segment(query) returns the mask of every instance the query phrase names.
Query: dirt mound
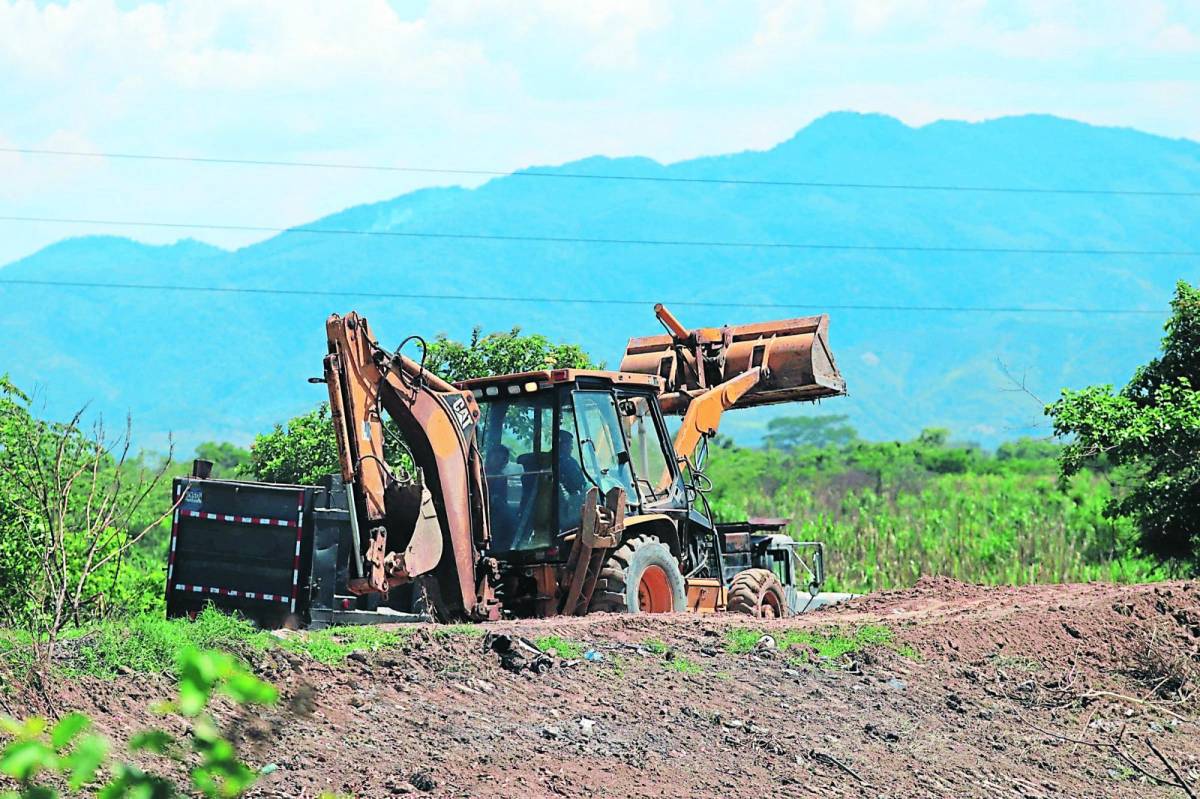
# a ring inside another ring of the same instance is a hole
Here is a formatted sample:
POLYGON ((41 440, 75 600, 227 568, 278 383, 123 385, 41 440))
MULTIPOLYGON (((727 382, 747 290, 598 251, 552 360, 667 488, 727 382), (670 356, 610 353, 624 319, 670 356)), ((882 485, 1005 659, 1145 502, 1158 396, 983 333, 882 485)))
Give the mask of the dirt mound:
MULTIPOLYGON (((913 589, 870 596, 807 617, 756 624, 738 617, 593 617, 487 625, 491 638, 457 629, 420 628, 395 649, 357 655, 333 668, 280 651, 264 655, 257 668, 283 688, 286 702, 265 713, 239 717, 231 707, 222 714, 256 765, 275 765, 256 790, 259 796, 316 797, 325 789, 370 798, 396 795, 533 797, 662 796, 1118 797, 1184 796, 1180 778, 1200 790, 1200 740, 1196 699, 1200 681, 1200 587, 1190 582, 1128 587, 1089 585, 986 588, 941 579, 924 580, 913 589), (494 636, 553 640, 558 649, 548 670, 502 657, 494 636)), ((51 701, 92 714, 117 737, 158 720, 143 709, 170 689, 166 679, 129 675, 112 682, 89 680, 53 686, 51 701)))

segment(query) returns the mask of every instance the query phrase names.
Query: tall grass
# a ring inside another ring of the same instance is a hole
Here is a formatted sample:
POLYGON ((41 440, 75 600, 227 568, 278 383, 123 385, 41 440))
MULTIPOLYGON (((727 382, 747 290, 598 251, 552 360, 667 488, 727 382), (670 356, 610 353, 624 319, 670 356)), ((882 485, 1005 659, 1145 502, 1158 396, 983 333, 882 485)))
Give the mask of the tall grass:
POLYGON ((1128 520, 1107 518, 1103 511, 1112 493, 1108 481, 1094 474, 1079 475, 1065 491, 1059 488, 1053 461, 997 469, 994 462, 981 457, 975 470, 945 475, 914 467, 891 473, 866 471, 844 460, 832 459, 822 468, 813 468, 813 457, 797 459, 743 450, 713 458, 714 509, 725 520, 755 516, 789 516, 792 535, 801 540, 818 540, 826 543, 828 589, 859 592, 909 586, 925 575, 941 575, 975 583, 1000 584, 1089 581, 1139 582, 1165 578, 1164 569, 1136 548, 1136 530, 1128 520))

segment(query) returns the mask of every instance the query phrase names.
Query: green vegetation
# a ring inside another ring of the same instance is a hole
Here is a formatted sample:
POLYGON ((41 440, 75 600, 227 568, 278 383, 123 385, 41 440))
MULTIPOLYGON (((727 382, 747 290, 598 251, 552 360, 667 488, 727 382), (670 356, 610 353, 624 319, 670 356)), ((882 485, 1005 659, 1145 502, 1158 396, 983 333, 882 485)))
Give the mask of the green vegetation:
POLYGON ((116 609, 141 609, 149 606, 148 591, 161 595, 162 550, 153 545, 163 529, 160 521, 170 513, 169 489, 166 485, 171 461, 150 455, 131 456, 128 447, 130 424, 114 437, 98 419, 89 426, 81 410, 65 423, 36 418, 31 398, 0 376, 0 624, 20 627, 31 634, 31 644, 45 656, 52 654, 55 640, 64 627, 108 616, 116 609))
POLYGON ((454 637, 458 636, 473 637, 483 637, 489 631, 485 628, 477 624, 462 623, 458 624, 440 625, 434 628, 433 633, 433 637, 454 637))
POLYGON ((336 440, 328 403, 324 401, 314 410, 291 419, 285 424, 277 424, 271 432, 255 436, 249 460, 240 465, 237 471, 239 477, 274 483, 317 485, 325 475, 339 472, 336 440))
POLYGON ((913 441, 877 443, 854 440, 843 446, 756 449, 736 446, 724 439, 713 449, 707 471, 715 486, 708 498, 718 519, 730 520, 755 516, 790 517, 792 535, 799 540, 822 541, 826 544, 828 589, 859 592, 909 586, 924 575, 944 575, 970 582, 997 584, 1099 580, 1129 582, 1161 579, 1166 573, 1156 560, 1137 549, 1137 527, 1128 519, 1104 512, 1118 491, 1103 464, 1079 472, 1066 485, 1060 485, 1057 459, 1062 447, 1050 442, 1026 439, 1004 444, 995 453, 950 441, 946 430, 927 430, 913 441))
POLYGON ((557 657, 567 660, 576 660, 582 658, 586 647, 582 644, 554 635, 537 638, 534 644, 542 651, 548 653, 552 651, 557 657))
MULTIPOLYGON (((144 673, 168 673, 174 668, 183 652, 193 649, 220 651, 252 662, 260 655, 276 648, 303 655, 328 665, 337 665, 356 652, 374 652, 398 645, 416 629, 411 627, 349 626, 288 634, 282 638, 258 628, 244 619, 226 614, 208 606, 194 619, 167 619, 155 614, 142 614, 116 620, 97 621, 69 631, 61 641, 55 667, 60 674, 112 678, 125 671, 144 673)), ((13 630, 2 630, 0 634, 0 664, 21 674, 32 666, 28 634, 13 630)), ((472 634, 483 634, 478 626, 460 625, 471 628, 472 634)))
POLYGON ((331 628, 291 635, 282 640, 282 646, 286 649, 303 654, 328 665, 340 663, 355 652, 374 652, 395 646, 414 631, 412 627, 386 628, 374 625, 362 625, 331 628))
POLYGON ((1127 489, 1122 494, 1106 497, 1105 514, 1110 518, 1131 519, 1136 524, 1142 548, 1173 563, 1196 570, 1200 565, 1200 353, 1200 289, 1181 281, 1177 286, 1160 356, 1139 369, 1127 385, 1115 395, 1111 386, 1093 386, 1078 391, 1064 390, 1060 399, 1047 408, 1057 434, 1074 437, 1061 453, 1063 480, 1083 473, 1102 459, 1116 469, 1127 489))
POLYGON ((642 644, 646 649, 655 654, 662 655, 666 653, 669 649, 668 645, 664 642, 655 638, 648 638, 643 641, 642 644))
POLYGON ((804 447, 845 447, 858 439, 857 432, 848 422, 848 415, 830 415, 799 417, 777 417, 767 422, 767 432, 764 438, 764 445, 769 448, 792 449, 804 447))
POLYGON ((244 657, 263 651, 276 639, 268 633, 262 632, 245 620, 220 612, 209 606, 198 614, 194 622, 184 619, 167 619, 157 615, 141 614, 116 622, 100 622, 74 631, 62 647, 64 670, 70 673, 107 677, 114 677, 122 668, 145 673, 164 673, 174 668, 182 652, 192 649, 219 650, 244 657))
POLYGON ((669 668, 682 674, 689 675, 696 675, 700 674, 704 671, 701 666, 685 657, 677 655, 667 661, 669 668))
POLYGON ((519 327, 514 327, 511 331, 481 335, 481 328, 475 327, 469 342, 464 344, 440 335, 430 344, 425 362, 427 368, 451 382, 498 374, 510 374, 550 368, 603 368, 603 364, 594 363, 588 354, 579 346, 565 343, 552 343, 544 336, 537 334, 523 335, 519 327))
MULTIPOLYGON (((887 627, 880 625, 863 625, 856 627, 835 627, 810 629, 793 629, 774 631, 770 633, 775 642, 776 648, 782 651, 792 648, 804 648, 813 650, 819 657, 833 661, 861 651, 869 647, 883 646, 898 651, 893 632, 887 627)), ((764 634, 762 629, 734 628, 726 632, 726 650, 733 654, 745 653, 755 650, 764 634)))
POLYGON ((188 648, 180 651, 174 670, 178 676, 178 699, 155 708, 158 712, 176 716, 188 726, 188 734, 177 738, 163 729, 151 728, 133 733, 128 745, 129 754, 151 753, 184 764, 190 773, 191 791, 184 790, 166 778, 150 773, 131 763, 111 756, 112 744, 101 736, 88 732, 92 722, 82 713, 68 713, 50 727, 45 719, 35 717, 20 721, 0 717, 0 732, 8 739, 0 753, 0 771, 16 782, 20 790, 6 792, 4 796, 25 799, 54 799, 60 795, 55 785, 65 784, 72 794, 84 791, 101 799, 169 799, 189 794, 218 799, 241 796, 256 782, 259 772, 242 762, 233 743, 226 738, 206 710, 211 698, 219 692, 241 706, 275 704, 279 695, 273 686, 256 678, 229 654, 188 648))
POLYGON ((246 465, 250 459, 250 451, 227 442, 204 442, 196 447, 196 457, 213 463, 212 478, 233 479, 246 465))

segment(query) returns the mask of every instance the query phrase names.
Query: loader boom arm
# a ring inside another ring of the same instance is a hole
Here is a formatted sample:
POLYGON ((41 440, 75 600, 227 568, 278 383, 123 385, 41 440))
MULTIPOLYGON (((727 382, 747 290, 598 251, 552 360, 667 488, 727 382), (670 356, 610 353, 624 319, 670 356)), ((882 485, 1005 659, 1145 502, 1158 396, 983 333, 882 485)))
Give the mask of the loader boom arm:
POLYGON ((845 385, 827 345, 828 319, 826 315, 718 328, 688 329, 661 303, 654 310, 667 333, 630 340, 619 370, 657 376, 664 384, 658 401, 664 413, 684 416, 674 443, 677 456, 690 458, 703 438, 716 434, 722 414, 729 409, 796 401, 816 400, 845 394, 845 385))
POLYGON ((374 339, 365 318, 352 313, 343 318, 335 314, 326 321, 329 350, 324 367, 341 471, 353 500, 352 523, 356 540, 351 589, 359 593, 382 592, 421 577, 440 616, 489 617, 496 606, 488 578, 479 558, 489 543, 486 486, 474 430, 480 409, 470 392, 460 391, 409 358, 383 349, 374 339), (416 480, 397 478, 385 459, 383 411, 391 418, 411 453, 416 469, 416 480))
POLYGON ((761 368, 755 368, 715 387, 692 399, 688 406, 674 440, 674 448, 677 457, 692 459, 702 439, 716 435, 722 414, 736 405, 739 399, 760 381, 761 368))

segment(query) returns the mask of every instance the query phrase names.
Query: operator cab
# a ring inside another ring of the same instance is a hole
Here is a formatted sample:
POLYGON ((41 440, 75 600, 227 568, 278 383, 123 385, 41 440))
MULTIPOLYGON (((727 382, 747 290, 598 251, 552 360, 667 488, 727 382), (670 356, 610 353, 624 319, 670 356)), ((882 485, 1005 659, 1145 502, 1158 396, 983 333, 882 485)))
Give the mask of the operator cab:
POLYGON ((491 540, 490 553, 515 561, 561 560, 568 554, 560 542, 580 526, 580 515, 588 490, 595 485, 603 495, 615 486, 625 490, 630 514, 685 504, 682 477, 656 400, 657 377, 587 370, 554 370, 465 381, 458 386, 472 392, 480 406, 477 434, 489 497, 491 540))

